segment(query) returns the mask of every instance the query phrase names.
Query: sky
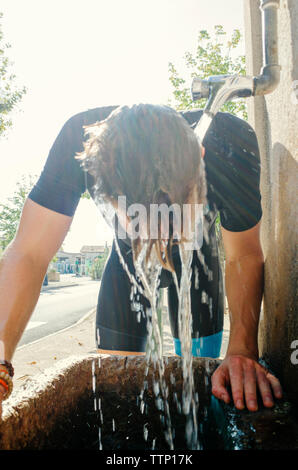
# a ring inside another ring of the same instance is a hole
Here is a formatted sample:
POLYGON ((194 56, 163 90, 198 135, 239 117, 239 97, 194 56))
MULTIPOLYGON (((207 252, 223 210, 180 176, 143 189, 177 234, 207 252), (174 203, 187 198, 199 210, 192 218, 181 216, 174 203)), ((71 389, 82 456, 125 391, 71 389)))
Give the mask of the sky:
MULTIPOLYGON (((202 28, 212 31, 215 25, 222 24, 227 34, 237 28, 243 31, 243 12, 241 0, 126 0, 1 0, 0 10, 3 14, 2 27, 5 42, 12 44, 7 54, 14 64, 12 69, 20 86, 26 86, 27 92, 19 106, 20 110, 13 114, 13 126, 6 139, 0 139, 0 203, 14 192, 16 182, 25 174, 39 175, 45 163, 49 150, 65 121, 74 114, 87 109, 107 105, 129 104, 141 102, 167 104, 172 95, 172 89, 169 80, 168 63, 173 62, 179 70, 183 70, 183 57, 186 51, 195 51, 198 33, 202 28)), ((92 200, 81 200, 77 210, 69 233, 64 242, 64 250, 69 251, 79 251, 83 245, 99 245, 112 240, 112 234, 92 200)))

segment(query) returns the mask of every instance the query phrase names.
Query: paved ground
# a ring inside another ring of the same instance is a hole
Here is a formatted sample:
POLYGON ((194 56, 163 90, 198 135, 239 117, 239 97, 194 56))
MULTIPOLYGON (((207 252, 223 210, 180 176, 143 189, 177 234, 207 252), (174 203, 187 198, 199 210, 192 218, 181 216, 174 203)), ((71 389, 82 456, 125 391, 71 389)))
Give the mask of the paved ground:
POLYGON ((78 321, 89 311, 95 307, 97 303, 98 294, 100 287, 100 281, 95 281, 89 278, 79 278, 77 283, 73 282, 72 278, 67 279, 67 283, 60 282, 59 288, 51 286, 41 292, 39 299, 24 333, 18 345, 21 346, 37 340, 42 337, 49 335, 66 328, 72 325, 78 321))
MULTIPOLYGON (((13 358, 13 364, 15 369, 14 388, 18 388, 27 380, 34 375, 41 373, 46 369, 53 366, 58 361, 71 355, 80 356, 96 352, 95 343, 95 309, 85 314, 85 317, 76 324, 64 330, 36 341, 37 342, 22 346, 17 349, 13 358)), ((167 313, 164 316, 164 354, 169 355, 174 354, 172 338, 167 313)), ((229 333, 229 322, 228 315, 225 315, 224 334, 223 344, 220 357, 222 358, 226 350, 229 333)), ((76 278, 72 278, 72 280, 66 282, 77 282, 76 278)), ((63 283, 61 282, 58 287, 62 287, 63 283)), ((49 288, 53 288, 53 282, 49 288)))

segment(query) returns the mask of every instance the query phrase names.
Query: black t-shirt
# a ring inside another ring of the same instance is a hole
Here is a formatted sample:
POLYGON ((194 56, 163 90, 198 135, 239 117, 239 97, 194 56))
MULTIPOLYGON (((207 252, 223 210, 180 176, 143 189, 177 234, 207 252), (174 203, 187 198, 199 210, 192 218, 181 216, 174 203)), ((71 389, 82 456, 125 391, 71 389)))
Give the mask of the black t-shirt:
MULTIPOLYGON (((258 144, 254 130, 245 121, 227 113, 218 113, 214 119, 204 140, 205 152, 205 163, 207 182, 207 197, 209 213, 214 215, 219 211, 222 225, 225 229, 236 232, 244 231, 251 228, 257 224, 262 215, 261 198, 259 187, 260 173, 260 162, 258 144)), ((83 127, 107 118, 117 106, 110 106, 89 110, 78 114, 70 118, 65 124, 54 142, 40 177, 30 193, 29 198, 40 205, 64 215, 73 216, 81 196, 87 189, 93 195, 93 178, 82 170, 79 161, 74 158, 77 153, 83 151, 84 131, 83 127)), ((181 113, 191 126, 195 127, 203 111, 199 110, 185 111, 181 113)))

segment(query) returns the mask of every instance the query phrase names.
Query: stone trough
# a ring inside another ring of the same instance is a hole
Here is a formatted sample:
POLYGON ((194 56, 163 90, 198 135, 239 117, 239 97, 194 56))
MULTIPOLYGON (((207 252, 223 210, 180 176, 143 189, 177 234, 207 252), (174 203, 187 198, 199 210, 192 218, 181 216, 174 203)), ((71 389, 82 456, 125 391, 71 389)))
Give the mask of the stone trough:
MULTIPOLYGON (((3 405, 3 417, 0 427, 0 450, 43 449, 92 449, 115 450, 119 449, 148 450, 169 450, 168 445, 164 437, 164 416, 162 410, 158 409, 156 402, 158 395, 153 385, 157 374, 152 365, 147 369, 146 357, 125 357, 92 355, 81 358, 71 357, 27 382, 21 389, 15 391, 3 405)), ((200 449, 298 449, 298 436, 297 409, 284 399, 276 404, 274 408, 251 413, 244 411, 239 412, 232 406, 224 406, 211 395, 211 386, 210 377, 221 361, 207 358, 194 358, 194 378, 199 398, 198 415, 200 449)), ((175 449, 187 449, 185 438, 185 417, 179 410, 182 386, 181 366, 179 357, 168 356, 165 374, 169 390, 169 403, 174 434, 175 449)))

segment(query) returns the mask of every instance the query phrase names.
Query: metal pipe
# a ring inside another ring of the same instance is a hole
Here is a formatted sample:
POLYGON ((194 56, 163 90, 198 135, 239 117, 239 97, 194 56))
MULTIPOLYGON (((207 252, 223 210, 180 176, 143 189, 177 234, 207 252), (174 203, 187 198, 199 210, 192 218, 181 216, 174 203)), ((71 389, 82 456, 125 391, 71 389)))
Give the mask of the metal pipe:
POLYGON ((253 95, 262 95, 270 93, 278 86, 280 79, 280 72, 281 68, 278 64, 278 27, 277 23, 278 11, 280 4, 280 0, 260 0, 260 8, 262 12, 263 48, 263 67, 260 75, 254 78, 254 86, 253 95))

